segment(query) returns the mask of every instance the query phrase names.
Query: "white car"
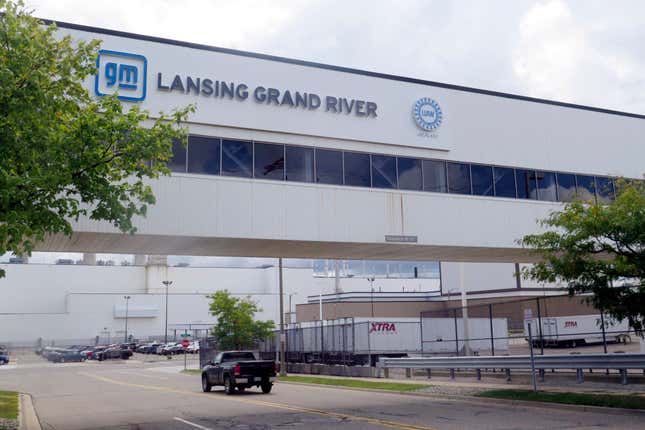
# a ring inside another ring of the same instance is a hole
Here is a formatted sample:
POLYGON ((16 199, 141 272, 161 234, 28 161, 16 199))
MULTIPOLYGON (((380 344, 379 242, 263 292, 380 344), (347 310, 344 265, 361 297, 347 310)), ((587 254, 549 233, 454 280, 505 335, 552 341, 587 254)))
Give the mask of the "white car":
POLYGON ((190 343, 186 350, 189 353, 193 353, 191 354, 198 353, 199 353, 199 341, 194 341, 190 343))

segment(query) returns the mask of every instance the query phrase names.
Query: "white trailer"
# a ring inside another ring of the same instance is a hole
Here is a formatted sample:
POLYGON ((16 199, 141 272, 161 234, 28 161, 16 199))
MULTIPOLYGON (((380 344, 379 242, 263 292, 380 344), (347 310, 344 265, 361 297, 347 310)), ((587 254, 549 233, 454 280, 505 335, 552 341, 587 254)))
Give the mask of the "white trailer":
MULTIPOLYGON (((574 315, 576 316, 541 317, 542 329, 542 341, 545 346, 563 346, 574 347, 586 344, 603 342, 602 321, 600 315, 574 315)), ((627 320, 617 321, 608 316, 604 316, 605 336, 607 342, 618 342, 630 337, 630 329, 627 320)), ((534 346, 540 346, 540 331, 538 318, 526 318, 524 322, 524 337, 529 340, 528 323, 530 322, 534 346)))
POLYGON ((488 355, 493 353, 493 348, 495 354, 508 352, 509 345, 508 338, 508 323, 506 318, 481 318, 468 318, 468 340, 465 342, 464 323, 463 318, 422 318, 423 352, 434 354, 459 353, 464 355, 467 345, 471 352, 488 355), (492 337, 491 334, 491 324, 492 326, 492 337))

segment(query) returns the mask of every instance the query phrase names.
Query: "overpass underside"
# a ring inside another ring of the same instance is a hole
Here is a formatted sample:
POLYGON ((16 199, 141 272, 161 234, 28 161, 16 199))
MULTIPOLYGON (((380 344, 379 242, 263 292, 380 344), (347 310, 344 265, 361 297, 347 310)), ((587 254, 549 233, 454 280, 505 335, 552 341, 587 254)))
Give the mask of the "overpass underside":
POLYGON ((38 251, 146 254, 210 256, 255 257, 376 260, 425 261, 481 262, 509 262, 528 263, 536 261, 539 257, 535 253, 519 248, 493 248, 470 246, 450 246, 388 243, 356 243, 236 238, 221 238, 205 237, 107 233, 90 233, 78 232, 69 237, 61 235, 50 236, 36 247, 38 251))

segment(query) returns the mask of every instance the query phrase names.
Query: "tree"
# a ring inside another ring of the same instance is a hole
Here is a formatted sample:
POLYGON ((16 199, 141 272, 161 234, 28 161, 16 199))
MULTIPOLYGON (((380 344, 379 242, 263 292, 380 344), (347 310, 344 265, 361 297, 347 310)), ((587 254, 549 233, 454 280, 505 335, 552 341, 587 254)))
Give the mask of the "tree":
POLYGON ((641 334, 644 328, 645 316, 645 198, 641 181, 628 181, 622 180, 617 182, 617 196, 613 202, 606 204, 578 201, 567 204, 563 211, 553 213, 540 224, 550 230, 543 233, 525 236, 521 241, 524 246, 532 248, 542 257, 541 261, 523 271, 525 277, 542 282, 563 282, 567 284, 570 296, 579 293, 593 293, 588 299, 597 308, 620 320, 627 318, 631 326, 641 334))
POLYGON ((166 163, 172 155, 172 140, 186 141, 186 131, 181 123, 194 108, 190 106, 176 111, 169 115, 161 113, 154 119, 137 105, 132 103, 126 109, 114 95, 94 99, 82 84, 95 74, 99 41, 74 43, 69 36, 56 36, 56 25, 46 26, 24 9, 23 1, 0 0, 0 255, 9 251, 17 255, 30 254, 36 242, 52 234, 72 235, 71 222, 82 216, 109 222, 123 232, 134 233, 133 217, 146 215, 147 206, 156 202, 147 181, 170 173, 166 163))
POLYGON ((242 298, 233 297, 229 291, 223 290, 208 296, 210 300, 210 313, 218 319, 211 332, 217 339, 221 349, 242 349, 254 347, 257 341, 266 339, 270 336, 275 328, 274 322, 270 320, 264 321, 254 321, 255 314, 262 311, 250 297, 242 298))

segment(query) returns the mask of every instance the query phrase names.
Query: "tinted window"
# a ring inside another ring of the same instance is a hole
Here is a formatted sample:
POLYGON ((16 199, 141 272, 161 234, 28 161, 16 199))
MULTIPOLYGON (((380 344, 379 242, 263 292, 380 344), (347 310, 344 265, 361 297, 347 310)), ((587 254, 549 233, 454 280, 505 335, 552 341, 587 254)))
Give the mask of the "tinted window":
POLYGON ((602 177, 596 177, 596 183, 597 197, 599 202, 604 203, 610 203, 614 198, 614 186, 612 178, 602 177))
POLYGON ((537 188, 535 172, 531 170, 519 170, 519 169, 515 171, 516 173, 517 197, 524 199, 537 199, 537 188))
POLYGON ((222 140, 222 175, 241 177, 253 177, 253 144, 249 142, 229 140, 222 140))
POLYGON ((316 165, 316 181, 320 183, 342 185, 343 183, 343 160, 341 151, 319 149, 315 149, 316 165))
POLYGON ((470 169, 470 165, 463 163, 459 163, 447 162, 448 184, 449 193, 466 194, 471 194, 470 169))
POLYGON ((172 146, 173 157, 167 163, 169 169, 174 172, 186 172, 186 146, 178 140, 174 140, 172 146))
POLYGON ((286 180, 290 181, 309 182, 314 182, 314 152, 313 148, 286 146, 286 180))
POLYGON ((566 202, 570 202, 574 200, 576 196, 576 186, 575 175, 571 174, 561 173, 557 173, 558 191, 558 197, 559 201, 566 202))
POLYGON ((268 144, 255 143, 255 164, 254 177, 260 179, 267 179, 284 180, 284 145, 268 144))
POLYGON ((516 189, 514 169, 510 168, 498 167, 493 167, 494 175, 494 179, 495 195, 501 197, 516 198, 516 189))
POLYGON ((491 196, 493 195, 493 177, 492 166, 476 165, 471 165, 472 185, 473 193, 474 195, 491 196))
POLYGON ((370 158, 369 154, 344 152, 344 160, 345 182, 346 185, 369 187, 371 186, 370 169, 370 158))
POLYGON ((398 170, 398 181, 400 189, 413 190, 419 190, 423 189, 421 160, 408 158, 397 158, 398 170))
POLYGON ((595 201, 595 193, 594 180, 593 176, 576 175, 577 189, 578 197, 584 201, 588 202, 591 201, 595 201))
POLYGON ((438 192, 447 193, 446 170, 446 165, 444 161, 434 160, 423 160, 423 171, 424 191, 438 192))
POLYGON ((189 136, 188 143, 188 172, 192 173, 219 174, 220 170, 220 140, 216 138, 197 136, 189 136))
POLYGON ((397 188, 396 161, 395 157, 379 155, 371 155, 372 163, 372 186, 378 188, 397 188))
POLYGON ((555 174, 554 172, 537 171, 536 176, 538 191, 538 199, 545 201, 557 201, 556 183, 555 174))

